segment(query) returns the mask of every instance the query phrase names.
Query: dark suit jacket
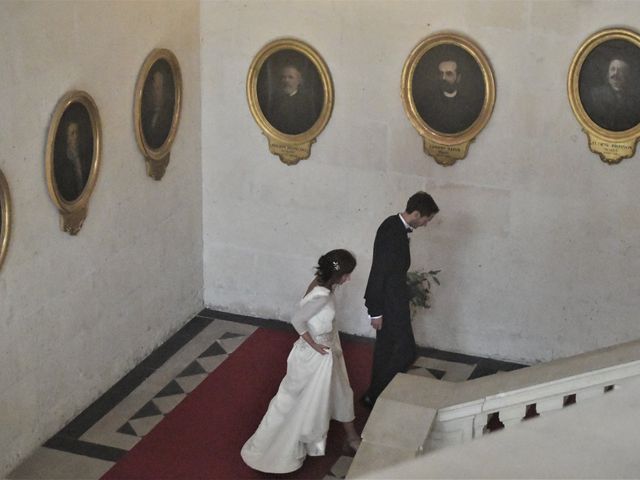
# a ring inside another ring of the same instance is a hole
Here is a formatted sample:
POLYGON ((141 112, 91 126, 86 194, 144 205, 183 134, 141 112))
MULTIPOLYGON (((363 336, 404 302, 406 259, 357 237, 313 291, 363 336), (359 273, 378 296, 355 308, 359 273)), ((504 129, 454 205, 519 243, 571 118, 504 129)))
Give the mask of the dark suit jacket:
MULTIPOLYGON (((54 163, 53 167, 55 180, 59 192, 63 199, 69 202, 76 200, 81 194, 87 184, 91 170, 93 155, 93 148, 84 148, 81 143, 79 155, 82 163, 82 176, 80 177, 73 166, 73 162, 67 157, 66 148, 66 143, 56 137, 54 149, 54 163)), ((58 136, 61 130, 59 129, 58 136)))
POLYGON ((143 113, 141 117, 142 129, 146 142, 151 148, 156 149, 160 148, 164 143, 168 137, 172 125, 173 117, 173 109, 170 105, 159 110, 157 117, 154 123, 154 112, 151 110, 143 113))
POLYGON ((484 100, 484 96, 472 96, 467 94, 463 91, 459 90, 457 95, 451 98, 447 97, 440 91, 432 92, 427 96, 419 97, 415 97, 416 107, 418 112, 425 122, 431 127, 440 132, 451 134, 461 132, 469 128, 478 117, 481 111, 484 100))
POLYGON ((63 199, 69 202, 73 201, 79 198, 88 180, 88 172, 82 171, 82 177, 81 179, 71 164, 71 163, 66 156, 58 160, 54 165, 54 173, 59 192, 63 199))
POLYGON ((320 114, 320 106, 316 105, 313 97, 303 90, 299 90, 295 95, 291 96, 280 93, 276 96, 267 112, 267 120, 278 130, 283 133, 293 135, 305 132, 313 126, 320 114))
POLYGON ((613 131, 622 131, 635 127, 640 121, 640 97, 634 92, 618 96, 609 85, 603 85, 593 89, 590 96, 587 100, 591 100, 585 106, 586 111, 593 121, 603 128, 613 131))
POLYGON ((386 218, 377 230, 374 244, 372 265, 365 293, 365 304, 371 317, 384 315, 384 322, 388 325, 402 323, 410 320, 409 291, 406 281, 406 276, 411 262, 408 236, 404 224, 397 214, 386 218))

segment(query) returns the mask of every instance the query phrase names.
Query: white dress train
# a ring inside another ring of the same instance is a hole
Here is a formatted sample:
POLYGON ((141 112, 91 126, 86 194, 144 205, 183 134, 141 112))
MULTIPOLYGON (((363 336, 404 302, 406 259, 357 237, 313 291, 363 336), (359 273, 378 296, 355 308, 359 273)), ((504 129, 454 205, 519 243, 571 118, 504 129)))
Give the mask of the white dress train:
POLYGON ((245 463, 255 470, 271 473, 287 473, 299 469, 307 455, 320 456, 325 454, 326 438, 331 418, 346 423, 354 420, 353 391, 350 387, 340 342, 335 323, 335 305, 333 295, 329 289, 317 285, 301 300, 299 308, 291 321, 299 334, 308 332, 316 342, 331 347, 326 355, 319 354, 301 337, 295 342, 287 360, 287 371, 258 428, 241 449, 241 455, 245 463))

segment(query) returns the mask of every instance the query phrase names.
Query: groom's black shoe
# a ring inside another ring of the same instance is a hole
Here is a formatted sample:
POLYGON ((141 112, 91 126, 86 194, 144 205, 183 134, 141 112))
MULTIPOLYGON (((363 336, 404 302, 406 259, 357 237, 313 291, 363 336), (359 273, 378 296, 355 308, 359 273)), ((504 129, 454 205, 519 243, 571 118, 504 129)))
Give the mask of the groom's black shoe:
POLYGON ((360 403, 367 408, 371 410, 374 406, 375 402, 369 395, 365 395, 360 399, 360 403))

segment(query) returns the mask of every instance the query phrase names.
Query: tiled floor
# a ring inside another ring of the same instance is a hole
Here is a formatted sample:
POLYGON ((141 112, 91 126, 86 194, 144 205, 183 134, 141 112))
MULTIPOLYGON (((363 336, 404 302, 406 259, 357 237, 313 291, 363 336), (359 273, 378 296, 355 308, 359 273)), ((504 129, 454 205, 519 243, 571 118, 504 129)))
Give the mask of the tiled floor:
MULTIPOLYGON (((127 375, 10 473, 8 479, 98 479, 145 435, 149 432, 205 378, 216 368, 259 326, 282 329, 292 328, 283 322, 259 319, 205 309, 131 371, 127 375)), ((501 370, 512 370, 520 365, 449 353, 431 349, 419 349, 419 357, 408 373, 457 382, 489 374, 501 370)), ((341 456, 325 479, 344 478, 349 468, 352 458, 341 456)))

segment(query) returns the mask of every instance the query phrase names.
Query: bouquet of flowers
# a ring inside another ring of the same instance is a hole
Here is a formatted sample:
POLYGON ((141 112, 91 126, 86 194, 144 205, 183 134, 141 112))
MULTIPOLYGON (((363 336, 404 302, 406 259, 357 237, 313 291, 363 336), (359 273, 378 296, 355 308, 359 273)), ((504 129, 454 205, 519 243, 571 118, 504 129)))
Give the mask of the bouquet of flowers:
POLYGON ((431 270, 427 272, 421 271, 411 271, 407 273, 407 283, 409 287, 410 299, 410 303, 413 313, 418 308, 431 308, 431 295, 432 281, 439 285, 441 284, 437 276, 442 270, 431 270))

